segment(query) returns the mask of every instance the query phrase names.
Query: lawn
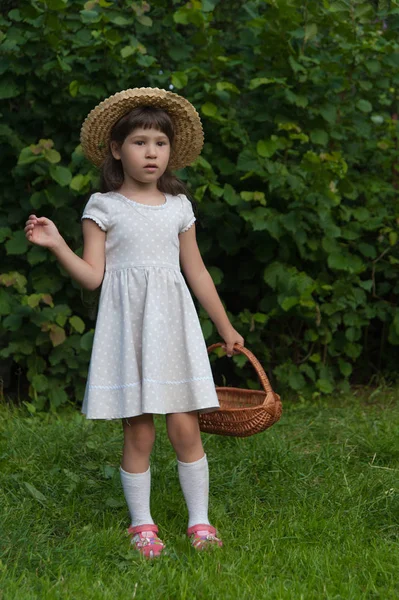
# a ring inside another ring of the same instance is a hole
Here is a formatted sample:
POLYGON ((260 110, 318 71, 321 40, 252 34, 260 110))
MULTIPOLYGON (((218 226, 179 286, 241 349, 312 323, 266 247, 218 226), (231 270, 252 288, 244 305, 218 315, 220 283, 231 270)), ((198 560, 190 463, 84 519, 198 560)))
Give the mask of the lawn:
POLYGON ((119 476, 123 437, 120 421, 89 421, 76 410, 68 409, 58 415, 31 415, 25 407, 13 407, 4 401, 0 406, 0 600, 99 599, 103 600, 202 599, 332 599, 399 599, 399 390, 378 389, 337 399, 329 398, 312 405, 285 400, 283 419, 268 431, 243 440, 204 434, 203 439, 209 462, 211 483, 210 518, 223 537, 225 548, 197 555, 185 537, 187 514, 179 484, 175 457, 167 439, 163 417, 156 417, 157 439, 152 459, 152 514, 169 549, 169 555, 148 563, 131 550, 126 532, 129 520, 119 476))

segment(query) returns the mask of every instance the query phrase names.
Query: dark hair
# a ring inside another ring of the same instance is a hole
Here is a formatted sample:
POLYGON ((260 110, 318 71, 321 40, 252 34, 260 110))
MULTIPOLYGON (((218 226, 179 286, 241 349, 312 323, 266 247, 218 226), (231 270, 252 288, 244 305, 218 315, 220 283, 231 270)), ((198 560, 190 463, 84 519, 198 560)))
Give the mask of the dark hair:
MULTIPOLYGON (((140 127, 146 129, 154 128, 162 132, 168 137, 171 147, 173 147, 174 137, 175 133, 172 119, 166 111, 158 107, 148 106, 140 106, 133 109, 118 120, 111 130, 110 141, 114 141, 121 146, 128 135, 136 128, 140 127)), ((115 190, 122 186, 124 179, 123 167, 120 160, 114 158, 109 147, 107 156, 101 168, 101 181, 100 185, 102 193, 115 190)), ((158 189, 162 192, 174 195, 182 194, 189 195, 188 190, 182 181, 166 169, 163 175, 158 179, 157 184, 158 189)))

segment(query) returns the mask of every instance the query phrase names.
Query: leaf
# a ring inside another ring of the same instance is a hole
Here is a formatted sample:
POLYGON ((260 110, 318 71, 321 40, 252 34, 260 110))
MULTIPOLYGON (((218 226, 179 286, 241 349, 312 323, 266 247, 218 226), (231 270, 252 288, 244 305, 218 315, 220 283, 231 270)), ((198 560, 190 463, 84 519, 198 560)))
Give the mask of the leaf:
POLYGON ((37 192, 33 193, 29 200, 31 205, 34 209, 39 209, 42 205, 47 203, 48 199, 45 191, 39 191, 41 192, 37 192))
POLYGON ((348 4, 346 0, 338 0, 334 2, 332 2, 329 6, 329 10, 332 12, 346 12, 346 14, 349 10, 348 4))
POLYGON ((278 147, 278 142, 270 139, 268 140, 259 140, 257 144, 257 150, 258 154, 262 157, 269 158, 273 155, 278 147))
POLYGON ((268 85, 274 83, 281 84, 285 84, 286 82, 286 78, 273 78, 262 77, 258 78, 254 78, 250 80, 249 85, 249 89, 252 90, 262 85, 268 85))
POLYGON ((48 260, 49 258, 48 249, 46 248, 35 245, 27 252, 27 257, 28 263, 32 266, 48 260))
POLYGON ((305 39, 306 41, 311 39, 315 37, 317 35, 318 29, 317 25, 314 23, 310 24, 307 24, 305 27, 305 39))
POLYGON ((299 305, 299 298, 295 296, 285 297, 283 300, 281 296, 279 296, 278 299, 279 303, 283 310, 287 312, 288 311, 295 306, 299 305))
POLYGON ((130 45, 122 48, 120 51, 121 56, 125 59, 137 52, 137 47, 135 47, 130 45))
POLYGON ((111 16, 109 20, 114 24, 120 26, 131 26, 132 24, 132 19, 127 18, 121 14, 119 15, 111 16))
POLYGON ((205 193, 208 188, 208 185, 204 185, 196 188, 194 195, 194 197, 197 201, 201 201, 203 198, 205 193))
POLYGON ((64 468, 62 470, 66 477, 75 483, 79 483, 80 479, 80 475, 68 469, 64 468))
POLYGON ((62 71, 67 72, 71 72, 72 70, 71 66, 69 65, 67 61, 63 59, 60 55, 57 55, 57 61, 62 71))
POLYGON ((303 95, 297 94, 288 89, 285 90, 285 95, 287 99, 287 101, 299 107, 304 108, 308 105, 309 101, 307 97, 303 95))
POLYGON ((36 500, 42 504, 44 504, 47 502, 47 498, 38 490, 31 484, 28 482, 23 482, 27 490, 36 500))
POLYGON ((377 60, 366 60, 364 63, 369 72, 373 74, 379 73, 381 70, 381 63, 377 60))
POLYGON ((2 326, 6 329, 10 331, 18 331, 22 325, 22 316, 18 314, 10 314, 4 318, 2 322, 2 326))
POLYGON ((83 320, 79 317, 77 316, 73 316, 69 318, 69 321, 73 328, 79 333, 83 333, 85 329, 85 324, 83 320))
POLYGON ((321 357, 319 353, 314 353, 316 354, 312 354, 309 358, 310 361, 316 363, 316 364, 321 362, 321 357))
POLYGON ((83 190, 90 182, 90 175, 86 175, 78 174, 72 178, 69 185, 71 189, 79 192, 83 190))
POLYGON ((46 160, 52 164, 58 163, 61 159, 61 156, 59 152, 54 149, 44 149, 43 151, 43 155, 46 160))
POLYGON ((156 62, 156 58, 153 56, 148 55, 144 56, 140 54, 137 57, 136 61, 138 65, 148 68, 149 67, 156 62))
POLYGON ((352 365, 348 362, 343 360, 342 358, 338 358, 338 362, 340 371, 345 377, 349 377, 351 375, 353 368, 352 370, 352 365))
POLYGON ((373 245, 365 243, 359 243, 358 246, 358 250, 365 256, 372 259, 376 258, 377 254, 375 247, 373 245))
POLYGON ((213 0, 203 0, 201 1, 202 9, 205 12, 209 12, 213 11, 217 3, 217 1, 213 0))
POLYGON ((179 89, 180 89, 186 86, 188 82, 188 77, 186 73, 182 72, 175 72, 174 74, 173 72, 171 79, 173 86, 179 89))
POLYGON ((153 25, 153 21, 152 20, 149 16, 145 15, 140 15, 136 17, 138 22, 142 25, 146 27, 150 27, 153 25))
POLYGON ((76 97, 78 93, 79 89, 79 83, 76 79, 69 84, 69 92, 72 97, 76 97))
POLYGON ((21 294, 26 294, 26 288, 27 280, 25 276, 17 271, 11 271, 11 272, 0 274, 0 283, 8 287, 12 286, 21 294))
MULTIPOLYGON (((363 289, 370 292, 373 286, 373 281, 371 280, 367 280, 365 281, 361 281, 359 282, 359 286, 363 289)), ((375 255, 376 257, 376 252, 375 255)))
POLYGON ((40 299, 41 301, 42 294, 38 293, 40 294, 31 294, 28 296, 26 298, 27 305, 31 307, 32 308, 36 308, 40 303, 40 299))
POLYGON ((226 91, 224 90, 230 91, 234 93, 240 94, 240 90, 238 89, 236 85, 232 84, 231 82, 221 81, 216 83, 216 89, 219 91, 226 91))
POLYGON ((41 159, 41 156, 38 155, 33 153, 31 147, 26 147, 21 150, 18 160, 17 165, 25 165, 30 164, 37 161, 41 159))
POLYGON ((305 67, 301 64, 296 61, 295 60, 291 54, 288 59, 289 62, 294 72, 302 72, 306 73, 307 71, 305 67))
POLYGON ((82 336, 80 340, 80 347, 84 350, 89 351, 87 352, 91 351, 93 342, 94 335, 94 331, 92 330, 91 330, 82 335, 82 336))
POLYGON ((29 247, 29 243, 25 235, 25 231, 15 231, 11 239, 7 241, 5 245, 6 251, 8 255, 21 255, 26 253, 29 247))
POLYGON ((337 107, 334 105, 330 104, 326 104, 320 108, 320 113, 326 121, 333 125, 336 121, 337 113, 337 107))
POLYGON ((48 394, 50 402, 50 406, 55 409, 64 404, 67 404, 69 400, 68 394, 60 387, 56 386, 53 384, 49 386, 48 394))
POLYGON ((9 12, 8 13, 8 18, 13 20, 17 22, 19 22, 23 19, 22 18, 20 11, 18 9, 14 9, 9 12))
POLYGON ((173 19, 177 24, 181 24, 185 25, 189 23, 189 15, 188 10, 183 7, 175 12, 173 15, 173 19))
POLYGON ((367 208, 363 207, 360 207, 352 209, 352 213, 356 220, 361 221, 359 222, 364 222, 370 219, 370 212, 367 208))
POLYGON ((51 165, 49 170, 51 178, 54 180, 62 187, 69 185, 72 179, 72 175, 71 171, 67 168, 59 165, 55 166, 51 165))
POLYGON ((374 124, 378 125, 382 125, 384 122, 384 117, 380 115, 373 115, 372 117, 371 115, 371 120, 374 124))
POLYGON ((238 156, 237 164, 237 168, 242 171, 246 172, 251 171, 255 171, 255 172, 259 169, 260 165, 257 157, 250 148, 245 148, 238 156))
POLYGON ((51 340, 53 344, 53 346, 57 346, 61 344, 65 341, 66 337, 65 330, 57 325, 53 324, 49 335, 51 340))
POLYGON ((217 106, 214 104, 210 102, 206 102, 206 103, 202 105, 201 109, 204 115, 209 116, 214 116, 217 114, 218 110, 217 106))
POLYGON ((46 3, 49 9, 57 11, 66 9, 68 1, 69 0, 46 0, 46 3))
POLYGON ((360 355, 362 351, 362 345, 354 343, 349 342, 345 344, 344 349, 344 350, 347 355, 348 356, 354 360, 356 360, 360 355))
POLYGON ((117 471, 116 468, 110 465, 103 465, 102 469, 105 479, 112 479, 117 471))
POLYGON ((38 393, 43 392, 47 390, 49 386, 49 382, 46 376, 42 374, 37 374, 35 375, 34 375, 31 381, 33 386, 38 393))
POLYGON ((203 319, 205 320, 201 320, 201 326, 203 334, 205 339, 207 339, 212 335, 213 331, 213 326, 212 321, 208 319, 203 319))
POLYGON ((359 273, 364 270, 363 263, 361 259, 357 256, 348 254, 344 252, 332 252, 328 257, 328 265, 331 269, 338 270, 346 271, 350 273, 359 273))
POLYGON ((254 195, 253 192, 243 191, 241 193, 240 191, 240 196, 245 202, 249 202, 253 200, 254 195))
POLYGON ((223 196, 226 201, 229 205, 234 206, 238 204, 240 200, 239 196, 231 185, 226 183, 224 187, 224 191, 223 196))
POLYGON ((23 403, 26 407, 30 414, 35 414, 37 411, 36 407, 32 403, 24 401, 23 402, 23 403))
POLYGON ((371 112, 373 109, 372 105, 368 100, 362 99, 356 103, 356 107, 362 112, 367 113, 371 112))
POLYGON ((102 18, 101 14, 96 11, 92 10, 82 10, 80 11, 81 21, 85 24, 91 24, 98 23, 101 19, 102 18))
POLYGON ((221 187, 211 183, 210 185, 209 183, 209 189, 212 195, 217 197, 220 198, 223 194, 223 188, 221 188, 221 187))
POLYGON ((320 391, 326 394, 331 394, 334 390, 334 384, 331 380, 321 378, 316 381, 316 385, 320 391))
POLYGON ((269 316, 265 314, 261 313, 256 313, 253 315, 254 321, 255 321, 259 323, 264 324, 268 322, 269 318, 269 316))
POLYGON ((311 141, 315 144, 323 145, 324 146, 328 144, 329 138, 329 137, 326 131, 317 129, 319 130, 314 130, 310 132, 310 137, 311 141))
POLYGON ((12 230, 8 227, 0 227, 0 243, 3 243, 6 238, 8 238, 12 237, 12 230))
POLYGON ((11 98, 18 96, 21 92, 16 83, 12 81, 7 79, 3 79, 0 83, 0 100, 11 98))
POLYGON ((215 285, 218 285, 222 282, 223 278, 223 274, 222 270, 217 267, 212 267, 212 266, 208 268, 208 270, 212 278, 215 285))
POLYGON ((288 382, 291 388, 298 391, 304 387, 306 383, 305 379, 298 369, 298 368, 293 365, 292 365, 289 372, 288 378, 288 382))
POLYGON ((233 355, 233 361, 239 368, 243 368, 244 365, 248 362, 248 358, 243 354, 239 354, 237 355, 233 355))

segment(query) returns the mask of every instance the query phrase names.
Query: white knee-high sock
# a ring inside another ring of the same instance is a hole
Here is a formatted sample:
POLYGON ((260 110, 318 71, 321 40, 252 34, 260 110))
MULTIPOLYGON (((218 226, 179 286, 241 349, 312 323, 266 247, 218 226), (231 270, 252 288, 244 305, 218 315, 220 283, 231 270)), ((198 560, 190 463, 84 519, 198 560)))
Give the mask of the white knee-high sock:
POLYGON ((206 453, 202 458, 196 461, 189 463, 185 463, 178 460, 178 471, 180 483, 187 506, 189 514, 189 518, 188 527, 198 524, 209 524, 208 515, 209 487, 209 473, 206 453))
POLYGON ((132 526, 147 524, 154 524, 150 511, 150 495, 151 481, 150 466, 145 473, 130 473, 123 470, 120 465, 120 474, 125 497, 127 502, 131 518, 131 522, 132 526))

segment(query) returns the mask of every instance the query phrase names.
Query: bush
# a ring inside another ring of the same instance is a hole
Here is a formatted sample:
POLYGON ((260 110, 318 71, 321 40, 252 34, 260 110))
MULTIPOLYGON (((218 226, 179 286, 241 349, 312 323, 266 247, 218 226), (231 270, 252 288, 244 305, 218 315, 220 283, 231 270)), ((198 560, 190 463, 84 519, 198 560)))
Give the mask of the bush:
MULTIPOLYGON (((374 372, 393 378, 397 363, 394 352, 399 342, 398 275, 398 159, 399 9, 387 2, 339 1, 307 4, 300 8, 297 2, 229 2, 229 11, 217 0, 193 0, 186 4, 156 1, 150 6, 144 2, 94 0, 85 4, 72 0, 33 1, 5 7, 0 18, 0 97, 3 101, 0 131, 3 158, 0 239, 4 242, 2 259, 8 270, 0 278, 1 357, 11 357, 25 369, 32 402, 43 408, 82 398, 92 337, 90 313, 82 303, 80 291, 47 250, 28 244, 22 229, 31 211, 55 221, 68 244, 81 256, 82 244, 80 217, 88 194, 96 187, 98 175, 81 153, 78 130, 87 113, 105 97, 127 87, 148 86, 171 89, 187 97, 202 114, 206 142, 202 155, 193 166, 177 173, 190 185, 199 207, 199 246, 232 321, 281 390, 291 388, 301 395, 313 396, 347 388, 351 381, 366 382, 374 372)), ((260 387, 251 368, 237 355, 233 377, 243 386, 260 387)), ((215 329, 202 307, 198 307, 207 344, 217 340, 215 329)))

